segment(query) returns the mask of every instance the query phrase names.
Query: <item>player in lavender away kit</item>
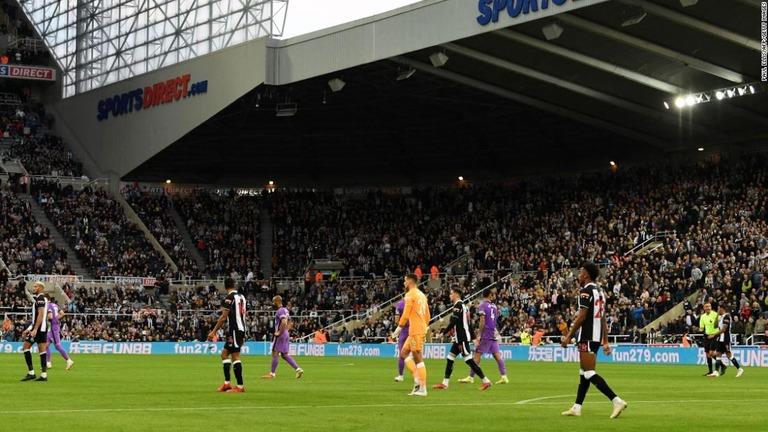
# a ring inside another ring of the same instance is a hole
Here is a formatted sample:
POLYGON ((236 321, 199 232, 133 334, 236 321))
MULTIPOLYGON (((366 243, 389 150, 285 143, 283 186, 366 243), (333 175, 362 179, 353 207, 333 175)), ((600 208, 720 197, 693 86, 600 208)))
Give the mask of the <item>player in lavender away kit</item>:
POLYGON ((272 357, 271 372, 261 377, 265 379, 274 379, 280 356, 295 370, 295 376, 298 380, 303 375, 304 370, 298 366, 294 359, 289 355, 290 341, 290 333, 289 329, 290 317, 288 310, 282 304, 282 297, 278 295, 272 298, 273 306, 277 309, 275 316, 275 330, 271 347, 272 357))
POLYGON ((24 340, 23 347, 23 353, 28 369, 28 374, 20 381, 47 381, 47 364, 46 360, 47 336, 49 325, 47 317, 48 302, 43 292, 45 288, 43 282, 36 282, 33 287, 33 304, 31 308, 31 314, 32 320, 30 325, 23 331, 22 336, 24 340), (31 348, 34 343, 37 343, 40 356, 41 368, 41 376, 37 378, 32 363, 32 357, 31 348))
POLYGON ((50 330, 48 333, 47 340, 48 344, 46 350, 47 369, 52 367, 50 345, 52 342, 54 346, 66 361, 66 370, 70 370, 75 362, 70 358, 67 352, 63 348, 60 343, 60 319, 64 317, 64 311, 54 302, 49 302, 48 307, 48 311, 50 318, 50 330))
MULTIPOLYGON (((497 362, 501 377, 495 384, 505 384, 510 383, 506 374, 506 367, 500 352, 498 340, 499 336, 497 329, 497 321, 499 314, 498 309, 494 302, 496 298, 496 290, 492 288, 486 288, 483 292, 483 302, 478 308, 477 314, 480 316, 480 338, 473 341, 474 345, 478 347, 474 355, 475 362, 479 365, 483 354, 490 354, 497 362)), ((460 383, 474 383, 475 372, 472 369, 468 377, 459 380, 460 383)))
POLYGON ((577 278, 579 283, 582 287, 578 297, 579 313, 567 335, 561 342, 562 348, 567 348, 570 340, 578 330, 577 344, 580 357, 580 383, 578 387, 576 401, 572 408, 561 413, 565 416, 581 416, 581 408, 591 383, 595 385, 613 404, 613 411, 609 418, 616 418, 628 407, 627 403, 616 395, 601 376, 597 374, 595 370, 597 354, 601 344, 606 355, 610 355, 611 351, 607 336, 608 332, 604 309, 605 295, 595 282, 599 275, 599 268, 593 263, 589 262, 582 265, 577 278))
POLYGON ((218 332, 227 321, 228 329, 221 355, 224 375, 224 383, 216 390, 220 392, 237 393, 245 392, 240 356, 240 352, 245 340, 245 332, 246 300, 244 296, 238 293, 233 278, 226 278, 224 283, 227 294, 222 304, 221 315, 216 324, 208 335, 208 341, 215 341, 218 332), (237 386, 233 388, 230 382, 230 368, 234 369, 237 386))
MULTIPOLYGON (((406 323, 401 330, 397 343, 397 353, 401 352, 404 344, 408 337, 409 331, 410 323, 406 323)), ((402 299, 396 303, 395 310, 395 317, 394 322, 398 323, 405 308, 405 299, 402 299)), ((405 362, 398 354, 398 375, 393 379, 397 382, 403 382, 403 374, 405 366, 405 362)))

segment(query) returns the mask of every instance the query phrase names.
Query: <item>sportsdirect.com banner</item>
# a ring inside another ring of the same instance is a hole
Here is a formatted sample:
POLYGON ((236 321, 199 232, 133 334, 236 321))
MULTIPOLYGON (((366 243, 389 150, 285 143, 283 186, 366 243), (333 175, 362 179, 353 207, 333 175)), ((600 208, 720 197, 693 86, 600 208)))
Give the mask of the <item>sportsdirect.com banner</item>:
MULTIPOLYGON (((62 345, 71 354, 120 354, 153 355, 191 354, 202 355, 219 355, 223 347, 223 343, 197 342, 114 342, 86 341, 76 342, 62 341, 62 345)), ((599 361, 603 363, 667 364, 702 365, 707 362, 702 348, 658 347, 639 345, 620 345, 614 347, 610 357, 599 353, 599 361)), ((329 357, 351 357, 394 358, 397 354, 396 346, 392 344, 315 344, 297 343, 290 346, 290 355, 329 357)), ((563 362, 578 362, 579 355, 575 347, 545 346, 534 347, 518 346, 501 346, 501 352, 503 359, 511 361, 563 362)), ((768 367, 768 347, 733 347, 733 354, 745 367, 768 367)), ((424 357, 431 359, 443 359, 448 355, 450 344, 427 344, 424 349, 424 357)), ((247 342, 240 351, 245 355, 269 355, 271 344, 263 342, 247 342)), ((0 353, 22 353, 22 344, 17 342, 0 342, 0 353)))

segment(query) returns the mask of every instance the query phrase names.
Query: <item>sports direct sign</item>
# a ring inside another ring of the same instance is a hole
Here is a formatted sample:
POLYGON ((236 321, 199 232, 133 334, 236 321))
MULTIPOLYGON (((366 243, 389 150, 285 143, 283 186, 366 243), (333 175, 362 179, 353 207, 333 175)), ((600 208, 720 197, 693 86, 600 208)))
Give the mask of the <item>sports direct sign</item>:
POLYGON ((15 65, 0 65, 0 77, 49 81, 55 81, 56 77, 55 70, 47 67, 15 65))
POLYGON ((184 74, 138 88, 100 100, 97 104, 97 120, 102 121, 109 118, 129 114, 160 105, 181 101, 193 96, 207 93, 208 80, 193 81, 190 74, 184 74))

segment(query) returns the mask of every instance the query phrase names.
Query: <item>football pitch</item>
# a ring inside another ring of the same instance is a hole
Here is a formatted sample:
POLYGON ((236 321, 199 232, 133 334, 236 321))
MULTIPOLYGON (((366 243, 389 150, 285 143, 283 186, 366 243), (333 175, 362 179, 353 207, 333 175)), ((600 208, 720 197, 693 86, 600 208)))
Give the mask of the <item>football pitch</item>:
MULTIPOLYGON (((479 378, 472 384, 459 384, 456 380, 467 375, 468 367, 458 360, 449 390, 432 390, 431 385, 441 382, 445 360, 427 360, 429 395, 425 398, 407 396, 413 383, 407 371, 405 382, 395 383, 396 363, 394 359, 295 357, 306 373, 301 379, 295 379, 292 369, 281 360, 275 380, 264 380, 259 377, 270 370, 270 357, 243 356, 246 393, 232 394, 215 392, 223 379, 219 356, 181 355, 79 355, 72 371, 66 371, 61 357, 56 354, 48 382, 20 382, 26 368, 21 354, 0 354, 0 416, 3 430, 114 431, 204 431, 227 430, 290 431, 439 431, 454 430, 503 431, 632 431, 713 430, 728 431, 765 430, 764 406, 768 396, 768 368, 747 368, 743 377, 736 379, 732 366, 723 378, 705 378, 706 366, 598 365, 598 371, 630 407, 617 419, 610 420, 611 403, 592 385, 580 418, 562 417, 559 413, 573 405, 578 379, 578 364, 507 362, 510 384, 495 385, 486 391, 479 391, 479 378)), ((492 380, 500 378, 495 362, 486 360, 481 364, 492 380)), ((34 361, 39 375, 38 357, 34 361)))

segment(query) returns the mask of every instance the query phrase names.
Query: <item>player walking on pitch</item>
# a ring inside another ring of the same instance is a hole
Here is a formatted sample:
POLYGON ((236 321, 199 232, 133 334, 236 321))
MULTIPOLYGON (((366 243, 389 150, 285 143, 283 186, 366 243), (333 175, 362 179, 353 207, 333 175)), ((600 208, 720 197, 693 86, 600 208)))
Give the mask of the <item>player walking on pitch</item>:
POLYGON ((595 372, 597 353, 601 344, 606 355, 610 355, 611 349, 607 338, 608 330, 604 312, 605 296, 595 282, 599 274, 598 267, 593 263, 586 263, 581 266, 578 276, 578 280, 582 287, 578 296, 579 313, 567 335, 560 344, 565 348, 578 330, 578 349, 580 357, 580 383, 578 388, 576 401, 572 408, 561 413, 565 416, 580 416, 583 402, 589 389, 590 384, 594 384, 601 392, 613 402, 613 410, 610 418, 616 418, 627 408, 628 404, 614 393, 603 378, 595 372))
POLYGON ((225 278, 225 287, 227 294, 222 305, 222 313, 215 326, 208 335, 208 341, 216 341, 216 334, 227 321, 228 330, 221 356, 224 374, 224 384, 218 388, 218 392, 240 393, 245 392, 242 371, 242 364, 240 358, 240 351, 245 339, 245 327, 246 301, 245 297, 237 292, 233 278, 225 278), (237 387, 232 387, 230 381, 230 368, 234 369, 237 387))
POLYGON ((64 317, 64 312, 55 302, 49 302, 48 307, 48 311, 51 317, 50 324, 50 331, 48 332, 47 339, 48 344, 46 348, 46 352, 47 368, 51 368, 51 355, 50 344, 53 343, 55 347, 61 355, 66 361, 66 370, 70 370, 74 363, 69 356, 60 343, 60 319, 64 317))
POLYGON ((41 282, 36 282, 33 287, 34 296, 31 311, 32 321, 30 325, 24 330, 22 335, 24 339, 23 348, 23 353, 28 369, 28 374, 20 380, 22 381, 47 381, 47 363, 46 359, 47 337, 49 326, 47 315, 48 305, 48 301, 43 293, 45 285, 41 282), (41 367, 41 376, 37 378, 33 366, 31 348, 37 342, 40 357, 41 367))
POLYGON ((730 330, 731 322, 731 316, 727 311, 725 304, 720 304, 718 308, 719 322, 719 328, 717 332, 707 337, 715 341, 714 358, 716 362, 715 372, 716 376, 721 376, 725 374, 727 366, 721 360, 722 354, 726 354, 726 356, 737 369, 736 378, 742 377, 744 371, 738 361, 733 355, 731 351, 731 334, 730 330))
POLYGON ((459 288, 450 288, 450 299, 454 302, 452 312, 450 323, 445 330, 446 333, 455 327, 455 332, 453 338, 453 342, 448 355, 444 378, 442 382, 433 386, 433 389, 446 389, 448 388, 456 357, 461 355, 469 367, 482 379, 483 383, 479 390, 486 390, 491 386, 491 382, 484 374, 473 358, 470 343, 474 338, 471 326, 469 307, 461 300, 462 293, 459 288))
POLYGON ((294 359, 289 355, 290 341, 290 337, 289 324, 290 316, 287 308, 283 307, 282 302, 282 297, 278 295, 272 298, 274 307, 277 309, 275 317, 275 325, 271 350, 272 356, 271 372, 261 377, 265 379, 274 379, 280 356, 295 370, 297 380, 303 375, 304 370, 298 366, 294 359))
POLYGON ((392 335, 393 339, 397 339, 404 326, 408 323, 410 333, 400 353, 400 358, 404 360, 406 366, 413 375, 414 380, 418 380, 418 384, 409 395, 416 396, 427 396, 426 382, 427 378, 426 368, 422 357, 424 342, 430 318, 430 313, 426 295, 417 287, 418 277, 411 273, 404 276, 404 286, 407 291, 405 295, 405 307, 397 327, 392 335))
MULTIPOLYGON (((492 288, 486 288, 483 292, 483 301, 478 308, 478 314, 480 317, 480 339, 473 341, 477 348, 474 355, 475 363, 480 364, 483 354, 491 354, 496 361, 501 375, 501 377, 495 384, 505 384, 510 383, 506 374, 506 367, 500 352, 498 338, 499 334, 497 329, 498 309, 494 301, 496 297, 496 290, 492 288)), ((458 381, 461 383, 474 383, 474 377, 475 373, 473 369, 469 376, 458 381)))

